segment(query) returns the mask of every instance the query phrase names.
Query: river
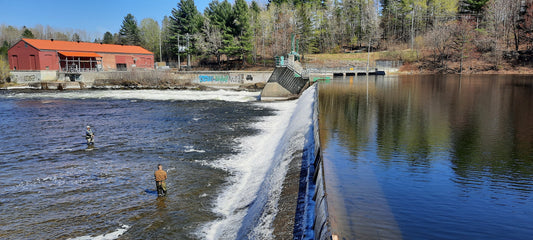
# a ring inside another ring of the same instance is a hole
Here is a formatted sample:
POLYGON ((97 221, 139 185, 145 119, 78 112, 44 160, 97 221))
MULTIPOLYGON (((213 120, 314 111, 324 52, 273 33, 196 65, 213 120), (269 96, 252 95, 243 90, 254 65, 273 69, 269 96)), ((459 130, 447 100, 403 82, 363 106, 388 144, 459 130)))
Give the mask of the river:
POLYGON ((529 239, 533 234, 533 116, 533 77, 505 75, 457 76, 421 75, 423 76, 351 77, 337 78, 328 83, 321 83, 319 91, 321 142, 323 154, 332 232, 344 239, 529 239))
POLYGON ((272 222, 277 211, 277 203, 288 162, 292 160, 283 156, 285 149, 278 145, 292 146, 301 152, 301 146, 283 141, 293 113, 298 101, 270 103, 258 102, 259 92, 146 90, 84 90, 80 91, 0 91, 0 190, 0 239, 155 239, 214 239, 273 238, 272 222), (168 173, 168 196, 157 198, 153 174, 159 162, 168 173), (85 145, 85 125, 91 125, 97 138, 94 147, 85 145))

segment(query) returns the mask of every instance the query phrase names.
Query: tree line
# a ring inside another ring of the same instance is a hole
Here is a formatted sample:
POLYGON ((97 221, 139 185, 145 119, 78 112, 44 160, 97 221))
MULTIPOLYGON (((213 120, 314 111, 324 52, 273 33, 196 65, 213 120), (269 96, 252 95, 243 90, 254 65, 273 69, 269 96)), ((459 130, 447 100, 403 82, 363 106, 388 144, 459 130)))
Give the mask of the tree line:
MULTIPOLYGON (((179 60, 188 61, 193 57, 197 62, 214 64, 232 60, 245 64, 271 64, 274 56, 284 55, 291 51, 291 36, 296 35, 299 54, 304 55, 318 53, 338 53, 370 48, 378 50, 414 50, 416 55, 425 53, 432 58, 434 64, 443 67, 450 61, 459 61, 476 56, 490 59, 498 64, 506 53, 533 49, 533 0, 309 0, 269 0, 264 6, 255 1, 236 0, 233 4, 226 0, 212 0, 202 14, 197 8, 193 0, 181 0, 160 23, 149 17, 138 22, 132 14, 125 15, 119 33, 106 32, 101 38, 93 39, 97 42, 143 46, 154 53, 156 59, 168 62, 179 60)), ((86 40, 87 36, 83 32, 65 33, 50 31, 42 32, 26 28, 20 29, 2 25, 0 29, 0 39, 6 47, 21 37, 50 38, 61 40, 86 40)))

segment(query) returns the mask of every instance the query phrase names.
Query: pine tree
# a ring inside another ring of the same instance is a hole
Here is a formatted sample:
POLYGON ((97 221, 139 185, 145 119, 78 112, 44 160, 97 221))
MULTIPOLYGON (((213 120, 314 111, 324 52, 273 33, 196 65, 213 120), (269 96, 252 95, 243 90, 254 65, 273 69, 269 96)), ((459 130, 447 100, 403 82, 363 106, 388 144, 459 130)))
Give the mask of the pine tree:
POLYGON ((113 44, 114 42, 113 35, 108 31, 104 34, 103 39, 103 43, 106 44, 113 44))
POLYGON ((252 48, 253 60, 253 64, 257 63, 257 52, 258 46, 257 37, 261 27, 261 23, 259 20, 261 9, 258 4, 255 0, 251 2, 250 9, 251 22, 252 40, 252 44, 253 50, 252 48))
POLYGON ((481 13, 488 2, 490 0, 463 0, 461 6, 461 12, 464 13, 479 14, 481 13))
POLYGON ((195 51, 194 40, 192 36, 199 32, 202 22, 202 17, 198 11, 194 3, 194 0, 180 0, 176 8, 172 9, 172 14, 170 18, 169 35, 169 40, 172 46, 172 51, 177 55, 179 54, 179 50, 178 41, 180 46, 186 46, 188 40, 190 41, 189 46, 186 50, 187 54, 191 54, 195 51), (189 36, 189 39, 186 37, 189 36))
POLYGON ((5 58, 3 59, 7 59, 8 55, 8 51, 10 47, 9 43, 5 40, 4 41, 1 47, 0 48, 0 59, 5 58))
POLYGON ((140 31, 137 22, 132 14, 128 14, 124 19, 121 28, 119 32, 119 42, 120 44, 129 45, 137 45, 137 46, 141 45, 140 31))
POLYGON ((35 39, 35 37, 31 30, 27 29, 24 25, 23 29, 22 38, 33 39, 35 39))
POLYGON ((246 55, 252 51, 252 33, 250 23, 250 16, 248 6, 245 0, 236 0, 234 5, 233 10, 235 21, 234 29, 232 31, 234 37, 236 41, 233 47, 235 52, 236 53, 241 55, 244 66, 246 59, 246 55))
POLYGON ((313 53, 317 51, 316 44, 314 40, 312 21, 310 17, 311 15, 311 4, 302 4, 297 7, 297 13, 296 11, 298 22, 298 26, 297 33, 300 39, 299 45, 301 46, 299 50, 301 55, 308 53, 313 53))
POLYGON ((79 35, 80 34, 75 33, 72 35, 72 39, 70 40, 77 42, 81 41, 81 39, 79 35))
POLYGON ((220 30, 223 45, 222 43, 218 52, 227 56, 231 56, 234 54, 232 51, 235 40, 232 34, 232 31, 235 21, 233 13, 232 5, 226 0, 219 2, 215 0, 211 2, 205 12, 206 17, 210 20, 209 23, 220 30))

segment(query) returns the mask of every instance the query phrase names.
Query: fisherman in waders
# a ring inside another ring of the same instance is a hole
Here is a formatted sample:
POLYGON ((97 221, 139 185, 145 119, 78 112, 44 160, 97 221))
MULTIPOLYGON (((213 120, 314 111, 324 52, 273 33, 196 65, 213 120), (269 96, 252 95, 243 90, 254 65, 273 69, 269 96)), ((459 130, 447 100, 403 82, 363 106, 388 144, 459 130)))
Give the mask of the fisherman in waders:
POLYGON ((158 164, 158 170, 156 170, 154 174, 156 183, 156 187, 158 195, 159 196, 165 196, 166 194, 166 184, 165 180, 167 179, 167 173, 162 169, 162 165, 160 164, 158 164))
POLYGON ((90 127, 91 126, 87 126, 85 138, 86 138, 88 146, 89 145, 94 145, 94 134, 90 127))

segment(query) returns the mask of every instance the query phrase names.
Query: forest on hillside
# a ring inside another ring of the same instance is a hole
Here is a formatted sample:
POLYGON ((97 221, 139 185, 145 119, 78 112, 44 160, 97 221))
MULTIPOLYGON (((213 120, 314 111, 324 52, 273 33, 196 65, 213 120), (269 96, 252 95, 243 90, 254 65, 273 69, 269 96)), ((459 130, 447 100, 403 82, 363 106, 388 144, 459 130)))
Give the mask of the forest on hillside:
POLYGON ((176 62, 179 56, 182 63, 191 58, 195 65, 219 66, 230 61, 239 66, 252 65, 271 65, 275 56, 285 55, 291 51, 291 36, 295 36, 298 42, 297 49, 304 61, 307 54, 356 52, 366 50, 389 52, 387 58, 417 63, 419 68, 426 68, 444 72, 460 72, 475 65, 482 66, 486 70, 498 70, 507 66, 528 63, 533 44, 533 0, 272 0, 262 5, 255 1, 237 0, 233 2, 213 0, 201 14, 193 0, 180 0, 161 23, 149 18, 139 21, 131 14, 125 15, 119 33, 108 32, 95 39, 89 39, 84 31, 61 32, 49 27, 37 26, 33 28, 0 25, 0 54, 5 57, 8 48, 22 37, 31 38, 97 42, 117 44, 140 45, 153 52, 157 61, 176 62))

